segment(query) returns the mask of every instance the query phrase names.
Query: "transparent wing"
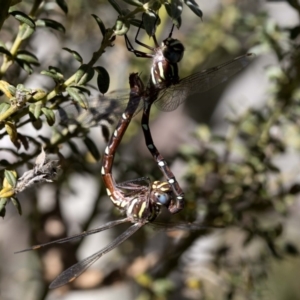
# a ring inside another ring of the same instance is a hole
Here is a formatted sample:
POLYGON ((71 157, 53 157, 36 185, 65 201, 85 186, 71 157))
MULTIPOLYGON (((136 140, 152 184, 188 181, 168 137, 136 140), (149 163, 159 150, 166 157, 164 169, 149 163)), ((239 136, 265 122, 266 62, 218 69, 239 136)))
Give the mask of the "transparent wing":
MULTIPOLYGON (((111 93, 106 96, 99 96, 96 98, 87 101, 88 109, 83 109, 75 103, 69 104, 58 108, 57 118, 58 124, 66 129, 66 133, 70 132, 72 133, 79 129, 88 129, 94 127, 101 127, 104 137, 107 142, 111 134, 111 127, 116 124, 120 117, 127 107, 128 110, 135 111, 134 116, 142 109, 142 103, 141 98, 136 98, 139 102, 138 106, 134 101, 129 102, 129 90, 122 90, 122 94, 118 91, 111 93)), ((64 131, 62 131, 63 135, 64 131)))
POLYGON ((90 266, 94 263, 102 256, 110 251, 119 245, 127 239, 132 235, 144 225, 144 223, 135 223, 119 236, 111 243, 106 247, 92 255, 70 267, 62 273, 50 284, 49 288, 54 289, 73 281, 79 276, 90 266))
POLYGON ((196 223, 192 222, 182 223, 166 223, 156 222, 157 221, 149 223, 150 226, 157 230, 170 231, 178 230, 193 231, 204 231, 212 229, 223 228, 222 226, 212 226, 201 224, 196 223))
POLYGON ((59 107, 58 111, 59 123, 62 125, 66 125, 74 123, 80 123, 88 127, 97 126, 98 122, 103 119, 107 119, 110 123, 111 116, 116 115, 120 115, 124 110, 128 102, 129 96, 129 90, 123 91, 124 90, 111 93, 106 96, 99 96, 89 99, 86 103, 87 109, 82 108, 75 102, 70 103, 66 105, 59 107))
POLYGON ((201 93, 206 91, 212 88, 221 83, 226 81, 232 76, 247 66, 256 55, 250 53, 245 55, 237 57, 233 60, 224 63, 218 66, 199 72, 195 73, 180 80, 178 84, 173 85, 160 92, 157 100, 155 103, 157 107, 161 110, 166 111, 171 111, 175 109, 182 103, 186 100, 188 96, 197 93, 201 93))
POLYGON ((70 237, 60 239, 46 243, 38 245, 33 246, 29 248, 15 252, 15 254, 18 253, 26 252, 27 251, 39 249, 46 246, 53 244, 59 244, 69 242, 69 241, 77 239, 103 231, 114 227, 120 224, 131 221, 128 219, 130 218, 126 218, 122 219, 106 223, 106 224, 95 229, 92 229, 70 237))

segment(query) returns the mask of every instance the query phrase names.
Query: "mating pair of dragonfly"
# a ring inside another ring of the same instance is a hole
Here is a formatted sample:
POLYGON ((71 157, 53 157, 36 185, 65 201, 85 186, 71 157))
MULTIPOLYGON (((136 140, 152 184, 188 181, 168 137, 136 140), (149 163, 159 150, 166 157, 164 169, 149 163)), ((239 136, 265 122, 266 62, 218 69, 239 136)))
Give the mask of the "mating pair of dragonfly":
MULTIPOLYGON (((221 65, 191 75, 179 80, 178 69, 178 62, 183 58, 184 48, 182 43, 172 37, 173 28, 167 39, 159 46, 154 34, 153 39, 156 47, 151 47, 138 41, 139 27, 135 39, 136 43, 152 51, 152 53, 147 53, 134 49, 127 36, 125 38, 127 49, 138 57, 152 58, 151 76, 148 85, 145 87, 137 73, 133 73, 129 77, 130 91, 128 103, 105 150, 102 168, 102 176, 108 195, 116 207, 126 214, 125 218, 110 222, 98 228, 90 230, 74 236, 31 247, 16 253, 37 249, 56 243, 64 243, 74 239, 80 238, 103 231, 127 222, 133 223, 129 228, 104 248, 92 255, 70 267, 62 273, 51 283, 50 288, 57 288, 74 280, 102 256, 118 246, 146 224, 154 222, 163 207, 167 208, 172 215, 184 209, 184 194, 173 173, 162 156, 154 145, 149 126, 149 118, 151 106, 154 102, 159 108, 165 111, 171 111, 177 108, 189 95, 206 91, 220 83, 225 81, 231 76, 238 72, 248 65, 254 55, 250 54, 243 55, 221 65), (152 182, 147 178, 141 178, 117 184, 112 175, 112 168, 115 153, 132 118, 143 107, 141 124, 143 131, 146 145, 167 181, 156 181, 152 182)), ((175 228, 182 228, 186 230, 202 230, 203 226, 191 223, 175 225, 175 228)))

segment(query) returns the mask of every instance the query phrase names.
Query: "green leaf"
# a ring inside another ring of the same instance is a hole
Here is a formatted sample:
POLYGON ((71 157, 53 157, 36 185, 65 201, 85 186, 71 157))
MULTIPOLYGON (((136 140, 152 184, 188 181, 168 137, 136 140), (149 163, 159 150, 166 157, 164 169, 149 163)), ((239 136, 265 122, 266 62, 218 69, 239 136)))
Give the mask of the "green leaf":
POLYGON ((84 86, 80 85, 73 85, 71 86, 79 90, 80 92, 85 93, 89 96, 91 95, 91 93, 89 89, 84 86))
MULTIPOLYGON (((162 1, 158 0, 160 1, 154 0, 156 1, 151 1, 146 4, 148 5, 149 3, 149 9, 151 9, 153 11, 158 12, 160 9, 162 5, 162 3, 165 1, 162 1)), ((144 0, 143 2, 145 2, 144 0)))
POLYGON ((9 50, 7 50, 4 46, 0 46, 0 53, 2 53, 6 55, 11 58, 12 58, 12 55, 9 50))
POLYGON ((8 198, 0 198, 0 217, 4 218, 6 213, 6 209, 5 207, 8 201, 8 198))
POLYGON ((58 5, 64 12, 66 15, 68 12, 68 8, 67 3, 63 0, 56 0, 56 2, 58 5))
POLYGON ((33 28, 24 23, 25 24, 22 24, 19 30, 18 37, 22 40, 24 40, 28 38, 32 35, 35 30, 35 28, 33 28))
POLYGON ((25 150, 28 150, 29 146, 28 140, 27 136, 25 136, 19 133, 18 136, 18 142, 22 144, 25 150))
POLYGON ((143 15, 143 24, 146 32, 149 36, 153 36, 155 34, 157 25, 160 23, 160 19, 158 15, 155 12, 151 11, 146 11, 143 15))
MULTIPOLYGON (((31 123, 33 127, 37 130, 40 130, 41 129, 43 124, 41 119, 34 119, 31 114, 30 117, 31 121, 32 119, 31 123)), ((41 138, 41 136, 38 137, 41 138)))
POLYGON ((108 0, 109 2, 117 12, 121 15, 123 14, 122 10, 119 6, 115 0, 108 0))
POLYGON ((172 0, 170 4, 171 14, 171 18, 177 20, 181 16, 183 7, 182 0, 172 0))
POLYGON ((94 74, 94 69, 88 65, 84 64, 82 64, 76 72, 75 75, 75 82, 80 85, 86 84, 88 82, 93 78, 94 74))
POLYGON ((11 197, 10 200, 11 200, 13 204, 16 208, 20 216, 21 214, 22 216, 22 210, 21 205, 17 198, 11 197))
POLYGON ((80 153, 78 149, 76 144, 70 140, 67 142, 73 153, 78 154, 76 155, 80 155, 80 153))
POLYGON ((41 109, 46 118, 47 122, 50 125, 48 126, 52 126, 55 122, 55 116, 54 112, 51 109, 44 107, 42 108, 41 109))
POLYGON ((81 63, 83 62, 83 60, 79 53, 75 51, 65 47, 63 48, 62 49, 72 54, 75 59, 81 63))
POLYGON ((30 113, 31 112, 35 119, 39 119, 39 118, 41 114, 42 103, 38 102, 40 103, 36 103, 30 104, 29 109, 30 113))
POLYGON ((11 187, 15 188, 17 180, 15 173, 15 171, 13 171, 5 170, 4 173, 5 178, 11 187))
POLYGON ((86 137, 84 140, 84 142, 86 146, 96 161, 99 161, 101 157, 101 156, 95 144, 90 138, 86 137))
POLYGON ((194 0, 184 0, 185 4, 199 17, 202 19, 203 14, 198 5, 196 1, 194 0))
POLYGON ((9 84, 8 89, 11 95, 15 96, 16 95, 16 91, 17 91, 16 87, 12 86, 14 85, 10 85, 9 84))
POLYGON ((14 10, 16 11, 11 11, 10 14, 16 18, 16 19, 22 23, 24 23, 28 25, 30 27, 34 29, 36 25, 35 24, 34 20, 29 17, 29 16, 24 13, 20 11, 18 11, 14 10))
POLYGON ((170 17, 171 17, 174 24, 177 28, 180 28, 181 24, 181 17, 175 18, 173 16, 174 10, 174 6, 172 6, 169 2, 165 2, 165 5, 164 3, 167 12, 170 17))
POLYGON ((66 87, 66 90, 70 97, 82 107, 82 108, 87 109, 86 103, 84 101, 81 96, 76 89, 77 88, 72 87, 68 87, 67 89, 66 87))
POLYGON ((48 76, 54 79, 55 82, 60 83, 64 82, 65 80, 63 74, 61 74, 59 69, 54 67, 49 66, 49 70, 50 71, 46 70, 41 71, 41 74, 44 75, 48 76))
POLYGON ((17 53, 16 58, 20 60, 24 61, 29 64, 39 65, 39 62, 37 57, 33 54, 26 50, 19 50, 17 53))
POLYGON ((100 29, 103 36, 105 36, 106 30, 105 26, 101 19, 97 16, 93 14, 92 15, 96 21, 100 29))
POLYGON ((105 94, 108 90, 110 82, 110 79, 109 74, 106 69, 100 66, 94 68, 98 73, 97 79, 97 83, 99 91, 103 94, 105 94))
POLYGON ((56 73, 62 76, 63 76, 62 71, 60 68, 52 66, 50 66, 48 67, 49 71, 50 71, 54 73, 56 73))
POLYGON ((33 70, 30 65, 31 64, 29 64, 26 62, 22 60, 16 59, 16 61, 20 67, 24 69, 27 73, 32 74, 33 70))
POLYGON ((0 115, 6 112, 10 107, 11 106, 7 103, 1 103, 0 106, 0 115))
POLYGON ((16 127, 16 124, 12 121, 6 121, 5 124, 5 129, 9 136, 12 142, 15 143, 17 141, 18 135, 16 127))
POLYGON ((65 33, 65 30, 64 26, 60 23, 56 21, 49 19, 40 19, 36 21, 36 26, 43 27, 48 27, 62 32, 65 33))

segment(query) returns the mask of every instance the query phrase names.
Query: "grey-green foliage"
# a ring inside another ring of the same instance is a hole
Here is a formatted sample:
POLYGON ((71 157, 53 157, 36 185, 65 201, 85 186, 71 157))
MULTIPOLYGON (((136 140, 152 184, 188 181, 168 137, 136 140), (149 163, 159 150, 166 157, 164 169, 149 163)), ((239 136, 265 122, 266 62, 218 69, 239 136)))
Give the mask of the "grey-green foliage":
MULTIPOLYGON (((181 254, 188 250, 201 233, 193 232, 175 243, 166 240, 165 255, 159 256, 154 267, 145 261, 145 271, 140 273, 131 269, 129 273, 139 287, 138 292, 142 299, 172 299, 177 295, 192 299, 263 299, 268 291, 267 278, 273 265, 280 259, 285 262, 292 255, 298 255, 298 241, 288 241, 285 235, 287 222, 299 191, 298 174, 287 174, 275 164, 275 160, 281 157, 285 159, 290 152, 298 153, 300 145, 299 122, 299 68, 300 64, 299 47, 299 25, 282 29, 266 14, 251 6, 240 11, 235 4, 222 6, 215 14, 206 17, 194 1, 84 1, 68 2, 56 0, 60 13, 54 12, 49 4, 39 1, 24 1, 9 9, 2 30, 10 38, 0 43, 1 64, 0 73, 0 89, 4 94, 0 100, 1 153, 8 152, 13 159, 1 155, 0 160, 3 175, 0 205, 0 214, 3 218, 9 204, 13 203, 21 214, 20 202, 16 197, 15 186, 25 173, 21 167, 27 167, 31 176, 36 168, 35 160, 43 148, 49 154, 54 153, 60 158, 62 171, 54 186, 58 200, 49 213, 40 212, 31 193, 27 201, 32 212, 22 217, 28 217, 32 241, 40 243, 38 237, 49 220, 62 218, 59 202, 64 200, 59 190, 70 184, 72 174, 88 174, 100 181, 101 164, 94 162, 89 155, 83 155, 73 137, 79 137, 83 142, 86 151, 99 161, 98 140, 89 136, 89 130, 82 123, 75 123, 71 131, 67 128, 59 130, 54 126, 58 107, 72 102, 86 109, 90 97, 91 83, 97 86, 101 93, 105 93, 118 75, 111 73, 108 66, 114 62, 108 59, 111 50, 123 51, 120 41, 125 33, 134 36, 141 21, 141 26, 150 36, 156 31, 159 41, 166 36, 161 35, 163 27, 168 31, 172 21, 182 31, 178 31, 189 51, 181 66, 181 76, 191 73, 206 61, 208 57, 232 57, 252 47, 258 55, 271 52, 278 60, 277 67, 269 68, 266 74, 271 80, 265 102, 258 108, 250 108, 242 114, 236 114, 227 119, 229 126, 227 133, 217 137, 206 124, 199 124, 193 134, 194 145, 183 144, 167 159, 172 168, 172 162, 181 163, 185 170, 180 182, 185 189, 186 207, 179 215, 170 217, 173 222, 198 219, 208 226, 224 226, 224 237, 228 228, 238 228, 241 239, 239 253, 233 252, 234 242, 225 238, 212 250, 208 268, 222 285, 223 289, 211 287, 208 279, 200 271, 195 274, 183 272, 179 259, 181 254), (49 65, 38 58, 36 52, 40 45, 35 39, 37 28, 55 30, 57 39, 85 40, 88 31, 91 37, 88 54, 79 50, 87 45, 71 48, 70 43, 63 43, 55 65, 49 65), (19 68, 25 69, 26 74, 41 74, 50 78, 52 83, 47 89, 43 86, 27 88, 25 82, 27 77, 19 68), (20 129, 30 122, 38 133, 36 139, 20 129), (252 256, 243 255, 256 241, 261 243, 252 256), (37 131, 42 127, 52 128, 51 138, 37 131), (72 152, 63 156, 60 145, 66 145, 72 152), (1 143, 7 135, 11 141, 10 147, 1 143), (170 274, 182 274, 174 281, 170 274), (180 13, 186 8, 190 8, 185 16, 180 13), (109 17, 105 16, 106 10, 110 12, 109 17), (12 22, 13 17, 20 23, 12 22), (70 60, 66 62, 66 53, 70 60)), ((146 176, 159 179, 161 175, 155 163, 147 158, 138 159, 135 147, 130 146, 131 139, 126 136, 116 158, 114 166, 119 181, 146 176), (126 160, 129 148, 133 159, 126 160)), ((109 201, 103 188, 82 228, 86 230, 97 214, 102 201, 109 201)), ((135 66, 122 76, 128 78, 128 72, 138 71, 148 75, 150 62, 133 58, 135 66)), ((133 245, 139 245, 135 255, 146 245, 146 239, 132 236, 133 245)), ((75 263, 75 254, 80 244, 74 244, 68 254, 75 263)), ((299 15, 299 6, 293 1, 288 2, 299 15)), ((131 137, 138 131, 138 126, 132 126, 131 137)), ((37 293, 36 299, 42 299, 47 293, 37 293)), ((41 280, 40 285, 45 289, 47 285, 46 280, 41 280)), ((189 260, 181 263, 188 266, 194 262, 189 260)), ((146 34, 143 41, 147 45, 149 40, 146 34)), ((55 171, 47 169, 46 177, 55 171)), ((118 280, 125 280, 123 274, 118 280)))

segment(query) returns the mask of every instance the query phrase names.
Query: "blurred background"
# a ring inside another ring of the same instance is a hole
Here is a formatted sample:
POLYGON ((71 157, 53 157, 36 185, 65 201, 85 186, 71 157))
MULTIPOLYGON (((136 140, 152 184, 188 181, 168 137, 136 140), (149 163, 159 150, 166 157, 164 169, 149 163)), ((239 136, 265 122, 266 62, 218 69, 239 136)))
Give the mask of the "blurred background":
MULTIPOLYGON (((202 231, 157 231, 148 226, 144 227, 118 247, 104 256, 73 282, 56 290, 49 290, 48 286, 63 270, 103 248, 129 226, 125 225, 73 242, 49 246, 36 251, 14 254, 18 250, 75 234, 120 218, 120 214, 108 198, 101 177, 101 159, 96 161, 83 139, 87 134, 101 154, 106 145, 99 126, 51 148, 49 144, 61 129, 58 125, 58 115, 55 125, 51 127, 42 116, 42 124, 38 129, 23 116, 16 119, 18 133, 28 140, 28 148, 22 143, 18 149, 1 126, 0 154, 2 179, 4 169, 17 171, 19 177, 32 167, 42 145, 49 147, 48 159, 60 159, 61 171, 53 183, 36 184, 17 195, 23 211, 21 217, 10 201, 7 205, 5 217, 0 219, 0 299, 48 300, 55 299, 71 300, 82 299, 207 299, 300 299, 300 290, 298 279, 300 267, 299 252, 299 147, 299 22, 300 4, 296 1, 196 0, 203 14, 202 20, 184 4, 180 29, 174 29, 173 36, 185 45, 185 54, 179 65, 181 78, 202 70, 213 67, 247 53, 254 53, 256 57, 246 68, 227 81, 206 92, 192 96, 174 111, 165 113, 153 108, 151 118, 152 135, 157 147, 169 164, 178 181, 185 191, 186 205, 183 211, 173 217, 164 211, 158 220, 164 222, 195 222, 212 226, 202 231)), ((113 28, 119 14, 109 1, 67 1, 68 15, 57 5, 64 1, 27 1, 19 2, 14 8, 27 14, 39 3, 34 17, 52 19, 64 25, 65 32, 40 27, 19 47, 35 54, 39 61, 30 75, 15 63, 1 73, 2 79, 12 85, 22 84, 29 89, 42 89, 49 93, 56 87, 53 79, 39 73, 51 66, 61 69, 65 79, 72 77, 80 65, 63 47, 77 51, 86 64, 100 47, 102 37, 99 27, 91 15, 96 14, 107 28, 113 28)), ((153 180, 162 180, 162 176, 145 145, 137 114, 132 122, 117 151, 114 163, 113 174, 117 182, 148 176, 153 180)), ((136 57, 127 50, 123 36, 117 36, 112 47, 108 47, 95 65, 104 67, 110 75, 109 92, 128 89, 129 73, 139 72, 144 81, 148 82, 151 63, 150 59, 136 57)), ((10 15, 1 27, 0 40, 9 50, 14 44, 19 28, 19 22, 10 15)), ((159 12, 161 23, 155 35, 159 43, 168 36, 172 25, 172 21, 162 6, 159 12)), ((91 94, 86 101, 92 101, 98 94, 96 75, 89 83, 91 94)), ((135 8, 131 2, 119 0, 117 5, 132 12, 135 8)), ((133 45, 137 27, 131 26, 127 34, 133 45)), ((152 40, 142 31, 139 38, 143 43, 153 45, 152 40)), ((0 59, 3 67, 6 58, 3 54, 0 59)), ((4 94, 0 101, 10 103, 4 94)), ((140 13, 135 15, 136 20, 143 18, 140 13)), ((51 98, 45 105, 51 107, 51 98)))

